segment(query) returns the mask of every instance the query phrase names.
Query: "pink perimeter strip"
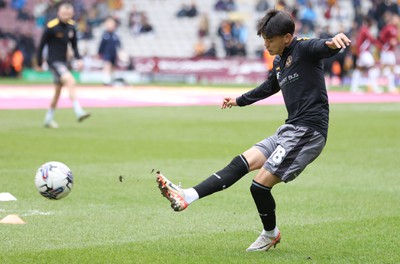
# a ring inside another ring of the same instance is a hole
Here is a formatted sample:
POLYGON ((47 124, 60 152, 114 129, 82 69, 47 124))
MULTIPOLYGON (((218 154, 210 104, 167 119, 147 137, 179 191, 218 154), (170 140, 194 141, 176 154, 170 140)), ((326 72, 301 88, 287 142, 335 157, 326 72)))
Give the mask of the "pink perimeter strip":
MULTIPOLYGON (((84 107, 92 108, 123 107, 169 106, 179 106, 220 105, 224 97, 236 97, 250 89, 234 88, 230 89, 226 88, 176 88, 154 87, 128 87, 122 88, 92 87, 78 87, 77 92, 79 100, 84 107)), ((52 86, 29 86, 21 87, 4 85, 0 87, 0 109, 44 109, 48 107, 53 94, 53 90, 52 86)), ((370 93, 358 94, 331 91, 329 94, 330 103, 379 103, 400 102, 400 94, 391 94, 387 93, 377 94, 370 93)), ((257 103, 260 105, 270 105, 283 104, 283 99, 280 93, 257 103)), ((63 108, 67 108, 73 106, 68 97, 68 92, 64 89, 61 96, 58 107, 63 108)))

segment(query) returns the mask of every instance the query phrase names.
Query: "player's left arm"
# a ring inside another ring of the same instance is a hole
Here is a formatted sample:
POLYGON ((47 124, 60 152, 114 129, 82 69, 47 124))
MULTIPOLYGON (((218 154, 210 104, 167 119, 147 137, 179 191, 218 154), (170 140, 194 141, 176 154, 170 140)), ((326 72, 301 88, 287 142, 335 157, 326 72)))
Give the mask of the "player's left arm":
POLYGON ((73 28, 73 32, 74 32, 73 36, 70 41, 71 43, 72 48, 74 52, 74 56, 77 60, 77 66, 78 70, 81 70, 83 67, 83 62, 80 54, 78 48, 77 41, 77 37, 76 30, 77 29, 73 28))
POLYGON ((341 49, 345 48, 350 45, 350 41, 344 33, 340 33, 329 39, 300 39, 300 49, 302 49, 302 53, 304 58, 312 60, 317 60, 330 57, 336 55, 341 49))
POLYGON ((325 41, 325 45, 326 45, 331 49, 336 50, 334 49, 339 49, 343 48, 344 49, 348 46, 350 45, 351 41, 344 33, 339 33, 329 40, 325 41))

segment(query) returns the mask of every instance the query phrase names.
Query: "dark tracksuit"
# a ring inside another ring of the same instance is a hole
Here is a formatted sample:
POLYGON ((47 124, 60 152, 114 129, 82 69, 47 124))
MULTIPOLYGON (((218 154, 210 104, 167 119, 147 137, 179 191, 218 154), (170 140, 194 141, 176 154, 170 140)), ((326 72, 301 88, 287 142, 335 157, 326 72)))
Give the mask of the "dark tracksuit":
POLYGON ((76 31, 75 27, 75 23, 72 19, 66 23, 61 22, 57 17, 47 23, 46 27, 44 30, 39 46, 37 56, 37 62, 40 67, 42 64, 42 53, 44 48, 47 43, 48 47, 48 63, 58 62, 67 63, 67 53, 68 45, 70 42, 74 52, 75 58, 80 59, 81 57, 78 50, 77 43, 76 31))
POLYGON ((116 63, 117 55, 117 51, 121 46, 120 40, 119 39, 115 32, 110 32, 106 31, 103 35, 100 45, 98 54, 103 58, 103 60, 111 62, 114 66, 116 63))

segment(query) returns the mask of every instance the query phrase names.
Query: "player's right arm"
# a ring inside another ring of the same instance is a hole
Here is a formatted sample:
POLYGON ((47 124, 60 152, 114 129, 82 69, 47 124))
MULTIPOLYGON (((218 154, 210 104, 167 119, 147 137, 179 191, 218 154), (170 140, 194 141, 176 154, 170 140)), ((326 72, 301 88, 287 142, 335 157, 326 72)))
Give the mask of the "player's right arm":
POLYGON ((37 56, 37 70, 41 70, 41 67, 43 62, 43 58, 42 56, 43 50, 45 46, 48 42, 50 38, 51 34, 50 30, 52 30, 48 27, 47 26, 44 30, 44 31, 41 38, 40 43, 38 47, 37 56))
POLYGON ((243 94, 237 98, 236 99, 236 104, 239 106, 244 106, 249 105, 266 98, 280 91, 280 87, 277 79, 275 67, 269 72, 267 80, 257 87, 243 94))
POLYGON ((233 106, 244 106, 252 104, 258 101, 266 98, 280 91, 280 87, 277 80, 276 73, 274 67, 269 73, 267 80, 257 87, 238 97, 237 98, 225 97, 222 104, 221 109, 230 108, 233 106))

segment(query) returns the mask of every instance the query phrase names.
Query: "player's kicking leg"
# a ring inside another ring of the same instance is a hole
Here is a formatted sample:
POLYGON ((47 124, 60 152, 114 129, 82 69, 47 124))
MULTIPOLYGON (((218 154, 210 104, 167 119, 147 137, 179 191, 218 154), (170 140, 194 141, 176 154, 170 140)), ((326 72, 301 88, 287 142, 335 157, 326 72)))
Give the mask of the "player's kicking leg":
POLYGON ((184 191, 181 187, 174 184, 170 181, 158 171, 156 180, 158 184, 158 188, 160 189, 162 195, 169 200, 171 204, 171 208, 175 211, 181 211, 187 208, 188 204, 185 200, 185 196, 184 191))
POLYGON ((62 78, 63 82, 68 89, 69 93, 69 97, 73 104, 73 108, 78 122, 81 122, 91 116, 91 114, 86 112, 81 106, 78 100, 77 101, 76 90, 76 86, 75 88, 76 83, 74 78, 72 74, 68 71, 62 75, 62 78))
POLYGON ((172 183, 164 176, 158 172, 156 180, 163 196, 169 200, 172 208, 176 211, 182 211, 191 203, 210 194, 223 190, 229 187, 249 172, 249 165, 246 159, 242 154, 234 158, 225 168, 215 173, 197 185, 192 188, 184 189, 172 183))

